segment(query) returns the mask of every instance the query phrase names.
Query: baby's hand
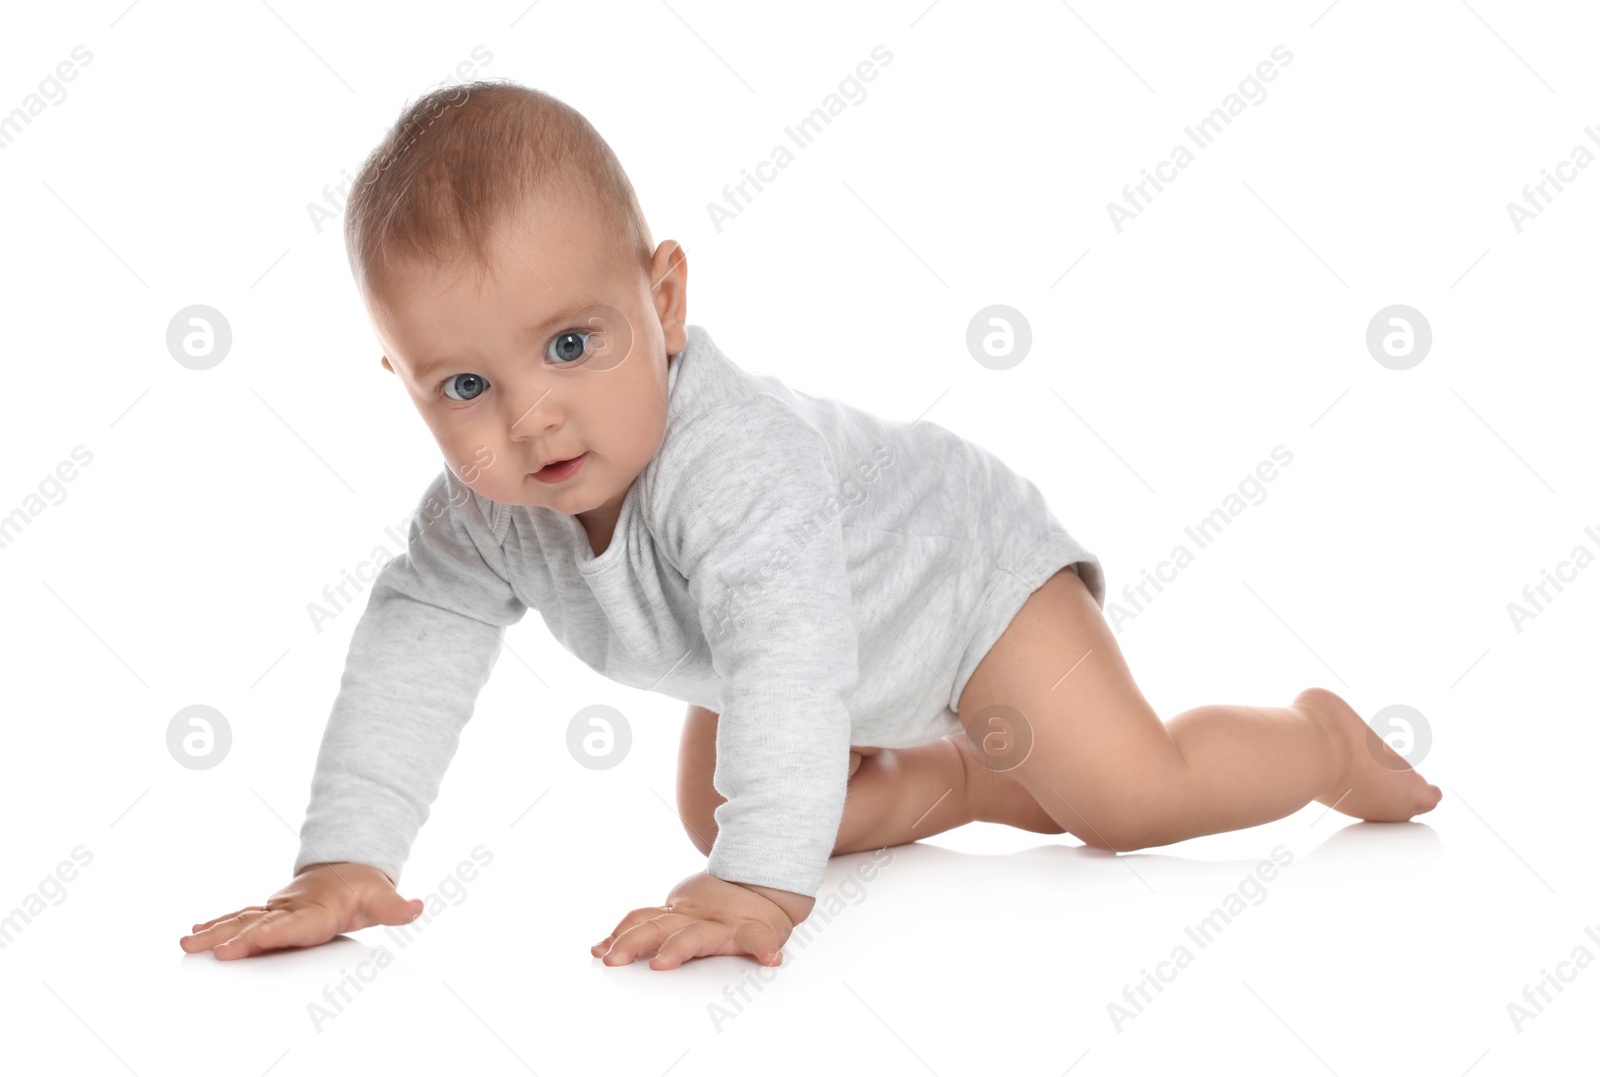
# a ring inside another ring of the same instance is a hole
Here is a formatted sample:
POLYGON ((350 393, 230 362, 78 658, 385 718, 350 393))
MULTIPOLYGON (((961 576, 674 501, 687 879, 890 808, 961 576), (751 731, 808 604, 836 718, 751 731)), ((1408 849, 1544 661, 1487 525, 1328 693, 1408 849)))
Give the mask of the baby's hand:
POLYGON ((341 862, 308 866, 262 906, 249 906, 193 927, 194 934, 180 937, 180 947, 191 954, 211 949, 215 957, 223 960, 252 956, 268 950, 289 947, 309 947, 324 943, 341 933, 376 925, 403 925, 411 922, 423 911, 423 901, 402 899, 386 875, 374 866, 341 862))
POLYGON ((629 913, 605 939, 591 947, 591 954, 610 966, 627 964, 654 952, 651 969, 670 970, 695 957, 752 955, 763 965, 774 966, 781 962, 781 949, 796 924, 808 916, 815 899, 770 888, 731 883, 703 872, 684 879, 674 887, 663 906, 636 909, 629 913))

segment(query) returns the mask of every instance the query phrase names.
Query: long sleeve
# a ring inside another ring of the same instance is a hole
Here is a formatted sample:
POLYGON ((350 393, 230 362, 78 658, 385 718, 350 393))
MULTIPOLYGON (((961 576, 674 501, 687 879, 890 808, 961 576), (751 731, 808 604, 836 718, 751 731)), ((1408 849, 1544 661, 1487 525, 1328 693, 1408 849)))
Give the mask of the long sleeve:
POLYGON ((768 396, 711 411, 687 428, 656 492, 668 508, 663 547, 688 581, 720 685, 714 788, 727 800, 714 812, 719 829, 707 864, 710 873, 727 881, 760 884, 814 897, 823 882, 845 802, 851 722, 844 700, 858 675, 857 641, 839 512, 838 486, 824 439, 810 426, 768 396))
POLYGON ((320 746, 295 871, 312 862, 345 861, 374 865, 396 882, 457 748, 461 732, 498 657, 504 628, 519 621, 526 609, 503 576, 488 564, 473 537, 492 545, 489 529, 469 490, 445 469, 428 487, 410 520, 407 550, 385 563, 375 578, 365 608, 353 632, 339 689, 320 746))

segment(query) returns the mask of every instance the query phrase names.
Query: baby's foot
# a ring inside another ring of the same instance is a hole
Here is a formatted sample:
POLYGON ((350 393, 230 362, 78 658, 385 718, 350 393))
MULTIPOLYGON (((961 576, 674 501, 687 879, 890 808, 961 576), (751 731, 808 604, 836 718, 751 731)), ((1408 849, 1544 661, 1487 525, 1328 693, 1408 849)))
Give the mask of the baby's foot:
POLYGON ((1400 822, 1434 809, 1443 795, 1438 787, 1427 782, 1338 695, 1322 688, 1312 688, 1299 693, 1291 707, 1319 717, 1343 744, 1343 773, 1332 791, 1315 799, 1348 815, 1367 821, 1400 822))
POLYGON ((1000 823, 1037 833, 1060 834, 1066 831, 1040 805, 1034 797, 1011 772, 997 770, 985 764, 964 732, 943 738, 955 744, 965 766, 967 799, 973 820, 1000 823))

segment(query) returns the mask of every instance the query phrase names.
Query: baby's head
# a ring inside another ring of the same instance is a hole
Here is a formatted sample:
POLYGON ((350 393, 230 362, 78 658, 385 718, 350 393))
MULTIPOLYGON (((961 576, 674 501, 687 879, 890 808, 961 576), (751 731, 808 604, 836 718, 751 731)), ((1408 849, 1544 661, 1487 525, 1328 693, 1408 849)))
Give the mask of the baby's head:
POLYGON ((571 513, 608 536, 630 485, 658 449, 665 426, 667 359, 686 346, 686 266, 682 250, 670 239, 655 248, 632 186, 608 145, 579 112, 539 91, 496 79, 435 91, 408 106, 359 171, 346 209, 345 236, 352 271, 385 353, 383 367, 398 375, 455 473, 471 488, 492 500, 571 513), (572 477, 547 483, 533 475, 546 461, 585 456, 572 477))

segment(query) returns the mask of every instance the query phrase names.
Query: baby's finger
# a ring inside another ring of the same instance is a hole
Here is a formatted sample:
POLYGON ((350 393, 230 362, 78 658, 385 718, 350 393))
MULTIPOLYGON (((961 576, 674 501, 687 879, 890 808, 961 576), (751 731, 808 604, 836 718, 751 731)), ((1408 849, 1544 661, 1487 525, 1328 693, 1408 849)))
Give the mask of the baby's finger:
POLYGON ((180 938, 180 947, 187 952, 194 953, 207 950, 239 934, 264 913, 248 910, 242 910, 232 916, 218 919, 194 934, 180 938))
POLYGON ((273 910, 258 918, 238 934, 213 948, 214 957, 225 960, 252 956, 268 950, 289 947, 312 945, 329 940, 334 932, 325 930, 326 923, 319 923, 315 909, 298 908, 293 910, 273 910))
POLYGON ((728 953, 727 947, 732 944, 733 932, 724 924, 701 920, 694 920, 674 932, 660 944, 657 954, 650 962, 650 968, 660 970, 671 970, 693 958, 728 953))
POLYGON ((598 957, 603 955, 624 932, 651 919, 665 915, 667 910, 660 906, 636 909, 627 914, 609 934, 598 943, 591 947, 591 954, 598 957))
POLYGON ((246 912, 252 911, 265 912, 266 908, 262 906, 247 906, 231 913, 225 914, 202 923, 193 925, 192 932, 197 933, 221 922, 237 917, 246 912))
POLYGON ((687 918, 680 914, 666 913, 639 924, 620 933, 602 957, 603 962, 609 966, 628 964, 641 956, 653 953, 665 938, 683 925, 687 918))
POLYGON ((747 920, 734 932, 734 941, 743 951, 753 955, 762 965, 773 966, 781 964, 782 957, 780 939, 771 928, 757 920, 747 920))
POLYGON ((371 904, 368 911, 377 924, 393 926, 404 926, 416 920, 426 908, 422 899, 403 899, 397 893, 391 892, 371 904))

